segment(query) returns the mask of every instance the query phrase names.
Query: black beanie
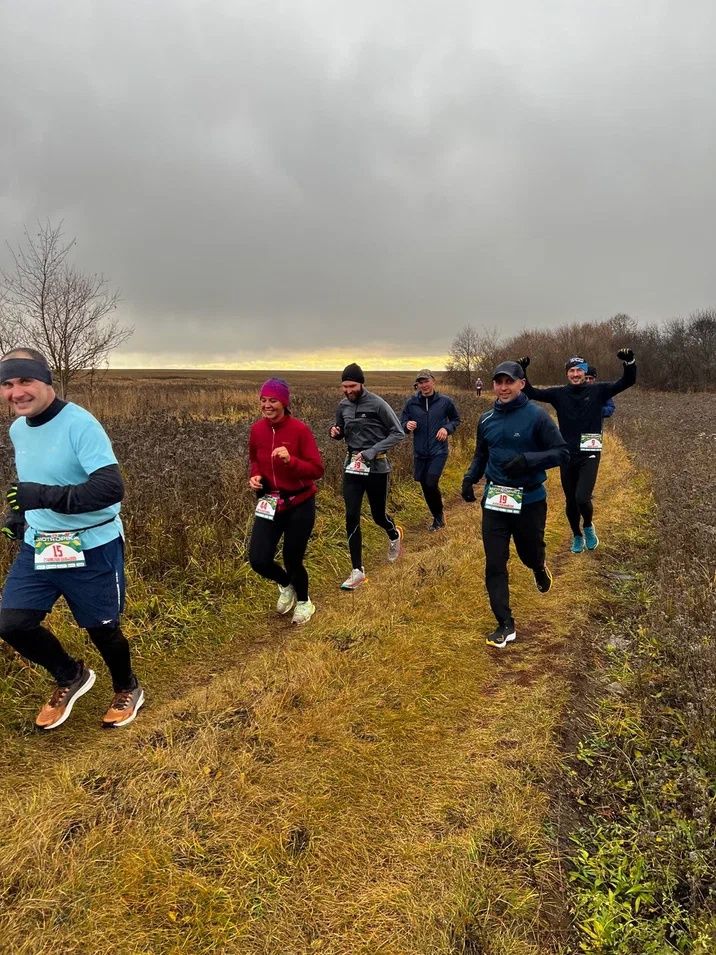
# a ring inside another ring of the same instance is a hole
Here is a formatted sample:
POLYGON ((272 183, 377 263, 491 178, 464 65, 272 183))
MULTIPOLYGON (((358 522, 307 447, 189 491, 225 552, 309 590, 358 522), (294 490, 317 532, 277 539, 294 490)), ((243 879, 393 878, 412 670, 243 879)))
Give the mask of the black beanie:
POLYGON ((363 372, 360 366, 356 363, 351 363, 345 367, 342 373, 341 381, 354 381, 363 384, 365 380, 363 372))

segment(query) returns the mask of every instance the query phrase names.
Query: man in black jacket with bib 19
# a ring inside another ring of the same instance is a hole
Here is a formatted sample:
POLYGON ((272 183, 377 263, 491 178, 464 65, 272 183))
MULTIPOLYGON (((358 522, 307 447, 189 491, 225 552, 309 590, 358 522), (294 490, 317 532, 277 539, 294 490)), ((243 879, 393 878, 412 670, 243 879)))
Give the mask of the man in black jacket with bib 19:
POLYGON ((552 576, 545 563, 545 546, 544 535, 547 507, 545 487, 546 469, 557 466, 568 459, 567 445, 552 419, 526 398, 524 373, 518 362, 506 361, 498 365, 493 376, 493 388, 497 399, 492 409, 482 414, 478 422, 475 455, 463 479, 462 496, 468 503, 476 500, 473 487, 484 474, 487 478, 482 500, 482 535, 486 558, 485 577, 491 608, 497 620, 497 628, 485 640, 489 646, 502 648, 517 637, 509 600, 508 564, 510 539, 514 538, 517 553, 522 563, 532 570, 538 590, 544 594, 551 588, 552 576))

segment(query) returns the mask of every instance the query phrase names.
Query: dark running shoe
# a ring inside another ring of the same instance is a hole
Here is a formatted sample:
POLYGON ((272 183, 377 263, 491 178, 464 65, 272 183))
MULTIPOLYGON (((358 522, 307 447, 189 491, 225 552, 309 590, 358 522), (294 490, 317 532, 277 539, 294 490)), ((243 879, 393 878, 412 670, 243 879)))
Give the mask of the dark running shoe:
POLYGON ((486 639, 486 645, 497 648, 504 648, 508 642, 516 640, 516 632, 514 620, 510 619, 505 623, 498 626, 495 631, 488 635, 486 639))
POLYGON ((551 588, 553 580, 552 574, 546 565, 543 567, 534 571, 534 578, 537 588, 540 593, 547 593, 551 588))
POLYGON ((79 672, 76 678, 68 685, 57 685, 49 701, 40 710, 35 721, 36 726, 44 730, 50 730, 59 726, 67 720, 77 699, 91 689, 95 682, 96 676, 94 671, 85 667, 81 660, 79 666, 79 672))
POLYGON ((138 684, 134 689, 116 692, 110 705, 102 720, 103 726, 110 728, 117 728, 125 726, 133 722, 145 700, 143 688, 138 684))
POLYGON ((445 520, 443 515, 434 518, 432 522, 428 527, 428 530, 432 532, 445 528, 445 520))

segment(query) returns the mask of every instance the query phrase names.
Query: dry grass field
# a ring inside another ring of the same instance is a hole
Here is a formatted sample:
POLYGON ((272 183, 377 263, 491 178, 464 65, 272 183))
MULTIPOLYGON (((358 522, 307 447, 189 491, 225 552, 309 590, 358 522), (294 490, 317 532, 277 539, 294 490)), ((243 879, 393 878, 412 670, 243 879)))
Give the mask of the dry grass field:
MULTIPOLYGON (((587 770, 566 770, 564 758, 592 728, 584 710, 594 710, 612 657, 602 649, 637 596, 625 586, 634 556, 647 549, 654 521, 652 493, 616 434, 610 434, 597 490, 601 547, 593 554, 570 557, 558 477, 551 475, 548 545, 556 583, 550 595, 538 595, 529 572, 513 561, 512 582, 520 639, 506 652, 489 651, 483 639, 492 622, 484 591, 478 508, 461 503, 456 492, 473 447, 476 415, 488 402, 457 395, 464 418, 443 483, 448 501, 448 528, 439 536, 428 535, 423 501, 410 477, 410 448, 397 451, 390 505, 407 529, 406 554, 396 565, 386 564, 384 535, 365 524, 370 583, 353 595, 336 589, 347 568, 340 496, 340 450, 325 437, 339 396, 335 375, 286 375, 296 390, 295 412, 313 425, 329 466, 320 494, 320 519, 309 554, 316 614, 310 626, 297 632, 270 612, 275 589, 253 577, 244 560, 252 506, 246 487, 246 432, 256 413, 256 387, 266 374, 140 376, 123 372, 73 396, 106 422, 127 480, 130 598, 126 622, 149 699, 140 719, 124 732, 102 733, 96 723, 110 692, 104 673, 61 730, 41 736, 31 731, 33 712, 48 690, 44 677, 9 654, 0 657, 0 816, 4 837, 0 850, 0 950, 16 953, 196 953, 373 955, 536 955, 577 951, 634 953, 589 942, 598 892, 572 880, 568 870, 588 880, 588 867, 571 861, 566 835, 577 828, 587 770)), ((371 375, 367 384, 399 408, 412 387, 409 375, 371 375)), ((61 611, 53 622, 76 650, 82 640, 61 611)), ((581 846, 592 853, 594 829, 585 815, 581 846)))

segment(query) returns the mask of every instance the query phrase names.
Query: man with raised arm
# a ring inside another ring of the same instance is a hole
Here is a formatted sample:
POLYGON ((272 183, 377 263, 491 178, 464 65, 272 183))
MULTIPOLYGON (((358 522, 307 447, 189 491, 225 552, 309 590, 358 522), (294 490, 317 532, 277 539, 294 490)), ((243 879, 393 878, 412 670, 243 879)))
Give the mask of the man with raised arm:
POLYGON ((497 399, 492 407, 478 419, 475 455, 463 479, 461 494, 466 502, 476 501, 473 485, 485 475, 486 483, 482 498, 482 536, 485 553, 485 580, 491 608, 497 620, 497 628, 485 638, 488 646, 503 648, 516 638, 515 619, 510 605, 508 565, 511 537, 522 563, 533 571, 536 587, 542 593, 549 592, 553 578, 546 564, 545 529, 547 510, 545 483, 547 469, 557 466, 568 458, 567 446, 552 418, 526 398, 524 373, 520 365, 511 360, 498 365, 493 374, 493 389, 497 399))
MULTIPOLYGON (((596 482, 602 449, 602 430, 603 408, 609 399, 630 387, 636 382, 637 369, 633 350, 629 346, 618 350, 617 356, 623 363, 623 375, 617 381, 588 384, 586 379, 589 366, 583 358, 575 356, 568 359, 565 366, 568 385, 538 389, 526 381, 525 392, 528 398, 549 403, 555 408, 560 429, 568 445, 570 459, 559 468, 566 504, 565 511, 572 533, 571 552, 576 554, 597 548, 599 541, 593 519, 592 493, 596 482)), ((519 362, 525 373, 530 363, 530 357, 523 357, 519 362)))
POLYGON ((77 699, 91 689, 95 681, 95 672, 69 654, 42 621, 60 597, 64 597, 77 624, 86 630, 110 671, 115 695, 101 722, 108 727, 121 727, 132 723, 144 701, 144 693, 131 667, 129 644, 119 625, 125 596, 123 527, 119 514, 124 487, 110 440, 99 422, 81 406, 58 399, 53 388, 51 371, 44 356, 33 349, 15 349, 0 359, 0 391, 16 418, 9 431, 14 446, 17 480, 5 494, 10 512, 1 533, 8 539, 21 541, 19 551, 5 581, 0 612, 0 636, 22 656, 47 670, 55 680, 55 689, 36 717, 36 725, 45 731, 57 728, 68 718, 77 699))
POLYGON ((340 588, 353 591, 365 582, 366 576, 362 560, 362 542, 360 519, 363 496, 367 495, 373 521, 385 531, 388 537, 388 560, 392 562, 399 558, 402 546, 403 531, 386 512, 389 474, 391 469, 386 452, 404 439, 405 434, 394 411, 383 398, 365 389, 365 377, 359 365, 351 363, 342 372, 342 389, 344 397, 338 405, 335 423, 330 430, 330 435, 334 440, 346 440, 347 454, 344 462, 343 493, 346 510, 346 529, 352 566, 351 572, 340 588))

